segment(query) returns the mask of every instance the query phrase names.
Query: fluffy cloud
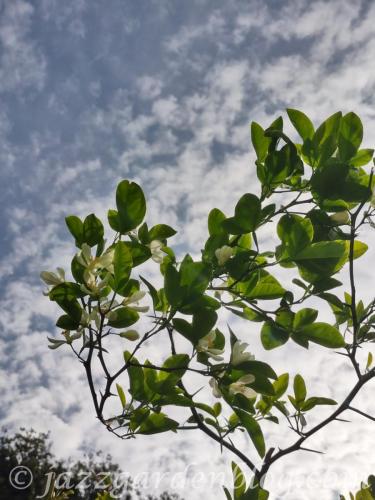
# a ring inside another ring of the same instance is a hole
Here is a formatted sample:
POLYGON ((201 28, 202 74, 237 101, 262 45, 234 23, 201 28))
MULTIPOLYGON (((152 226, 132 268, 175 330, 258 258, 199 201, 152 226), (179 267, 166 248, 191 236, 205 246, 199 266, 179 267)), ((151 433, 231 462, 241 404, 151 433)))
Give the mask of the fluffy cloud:
MULTIPOLYGON (((356 1, 308 2, 291 0, 276 8, 276 2, 191 2, 188 7, 172 2, 148 2, 146 15, 142 6, 124 9, 121 2, 114 2, 112 10, 85 2, 41 2, 38 8, 28 1, 5 2, 0 23, 0 96, 2 100, 0 156, 4 190, 0 217, 5 231, 0 268, 3 277, 0 360, 4 423, 15 426, 31 424, 39 429, 51 428, 57 451, 68 454, 89 445, 110 449, 131 473, 156 468, 169 472, 174 461, 182 472, 188 463, 196 463, 192 470, 227 470, 230 458, 204 437, 177 436, 169 449, 159 437, 123 443, 106 434, 96 421, 80 367, 69 354, 47 350, 45 337, 54 333, 53 321, 57 311, 44 299, 38 279, 39 269, 67 266, 73 250, 62 218, 71 212, 82 216, 93 211, 105 219, 106 209, 114 205, 114 189, 120 178, 130 178, 142 183, 149 201, 148 221, 169 223, 180 230, 174 241, 180 254, 188 250, 198 257, 205 236, 207 212, 215 205, 230 214, 241 193, 257 189, 253 154, 249 150, 249 121, 253 119, 266 125, 287 106, 302 108, 317 121, 338 109, 357 111, 364 119, 367 147, 375 130, 373 103, 375 76, 371 70, 375 52, 372 22, 375 11, 372 4, 356 1), (123 460, 124 449, 133 463, 123 460)), ((291 456, 276 467, 271 476, 276 498, 300 499, 327 498, 341 487, 344 474, 351 488, 372 471, 367 459, 371 452, 369 423, 353 415, 350 428, 338 422, 310 443, 327 452, 324 458, 307 453, 291 456), (312 480, 306 487, 306 472, 312 469, 322 478, 325 470, 338 475, 341 482, 312 480), (287 491, 290 470, 294 471, 304 486, 287 491)), ((267 359, 281 371, 301 372, 309 379, 313 392, 327 392, 319 373, 334 381, 340 372, 344 383, 329 386, 330 396, 340 399, 350 375, 339 358, 315 348, 308 357, 298 346, 267 353, 267 359)), ((371 297, 370 254, 359 269, 365 299, 371 297)), ((234 324, 242 338, 250 341, 253 352, 265 359, 255 328, 249 332, 234 324)), ((270 441, 282 446, 293 437, 286 430, 282 437, 271 423, 267 429, 270 441)), ((190 499, 199 498, 206 487, 190 488, 190 499)), ((364 410, 369 407, 370 397, 368 392, 358 402, 364 410)), ((221 482, 208 498, 218 496, 221 482)), ((146 269, 155 276, 155 266, 146 269)), ((370 233, 364 238, 375 243, 370 233)), ((287 271, 280 278, 290 280, 287 271)))

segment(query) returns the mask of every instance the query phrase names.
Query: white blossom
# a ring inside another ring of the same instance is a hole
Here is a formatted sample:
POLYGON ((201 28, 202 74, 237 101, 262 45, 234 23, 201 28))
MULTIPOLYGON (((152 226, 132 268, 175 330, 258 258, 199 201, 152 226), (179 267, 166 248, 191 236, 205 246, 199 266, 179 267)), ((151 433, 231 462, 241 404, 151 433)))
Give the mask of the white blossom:
POLYGON ((231 361, 233 365, 238 365, 242 363, 247 361, 254 360, 255 356, 249 352, 245 352, 245 351, 248 346, 248 344, 244 342, 237 340, 233 346, 232 351, 232 356, 231 361))
POLYGON ((222 394, 219 388, 219 386, 217 381, 215 378, 211 378, 209 381, 209 385, 210 385, 212 389, 212 393, 214 397, 219 398, 223 395, 222 394))
MULTIPOLYGON (((55 273, 48 271, 43 271, 40 273, 40 277, 47 285, 51 286, 51 289, 56 286, 60 284, 65 282, 65 271, 61 268, 58 267, 56 273, 55 273)), ((48 295, 49 290, 46 291, 48 292, 44 292, 45 295, 48 295)))
POLYGON ((233 248, 226 245, 225 245, 220 248, 216 249, 215 254, 216 257, 220 266, 225 264, 232 256, 234 252, 233 248))
POLYGON ((161 264, 165 255, 163 251, 162 252, 163 243, 159 240, 154 240, 148 245, 151 251, 151 258, 157 263, 161 264))
POLYGON ((256 397, 257 393, 251 388, 246 385, 255 381, 255 377, 251 374, 248 374, 243 376, 235 382, 229 385, 229 391, 231 395, 239 394, 243 394, 246 398, 250 399, 256 397))
POLYGON ((224 353, 224 349, 218 349, 214 347, 214 343, 216 338, 216 333, 213 329, 212 331, 198 341, 198 344, 196 348, 197 352, 205 353, 210 357, 211 357, 217 361, 221 361, 224 359, 219 355, 224 353))

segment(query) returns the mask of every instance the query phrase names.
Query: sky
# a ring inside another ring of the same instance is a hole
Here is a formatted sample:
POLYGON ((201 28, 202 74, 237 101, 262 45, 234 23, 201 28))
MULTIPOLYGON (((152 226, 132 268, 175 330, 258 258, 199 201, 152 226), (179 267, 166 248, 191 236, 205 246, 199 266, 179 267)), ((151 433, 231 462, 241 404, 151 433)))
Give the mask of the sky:
MULTIPOLYGON (((2 191, 0 201, 1 244, 0 263, 0 359, 1 423, 12 430, 22 426, 51 431, 55 451, 62 456, 77 455, 88 449, 109 450, 122 467, 133 474, 158 470, 165 474, 160 486, 179 492, 188 500, 220 498, 220 480, 207 489, 208 472, 228 471, 231 458, 202 435, 145 437, 133 442, 116 441, 96 420, 81 368, 67 350, 49 351, 45 337, 56 335, 56 309, 44 298, 38 272, 58 266, 68 268, 74 249, 63 219, 70 214, 82 216, 94 212, 103 219, 108 208, 113 207, 116 183, 125 178, 141 183, 148 201, 147 221, 168 223, 179 231, 172 244, 180 255, 187 251, 198 257, 206 236, 207 213, 215 206, 230 214, 242 193, 258 191, 253 154, 250 145, 249 123, 253 120, 267 126, 288 107, 301 109, 317 123, 338 110, 360 114, 365 128, 364 147, 373 147, 375 128, 375 73, 372 66, 375 56, 375 3, 357 0, 304 1, 180 0, 1 0, 0 5, 0 170, 2 191), (187 480, 171 486, 172 474, 179 473, 187 480), (203 481, 196 477, 199 470, 205 471, 203 481)), ((337 498, 337 491, 353 489, 374 470, 370 422, 351 413, 350 424, 334 423, 310 442, 326 454, 297 453, 276 465, 270 476, 271 499, 304 500, 337 498)), ((315 347, 308 353, 290 344, 270 354, 261 349, 257 333, 237 324, 239 335, 261 359, 273 363, 279 371, 302 372, 314 391, 340 400, 353 378, 348 366, 338 357, 315 347)), ((371 298, 373 258, 370 250, 357 270, 363 298, 371 298)), ((286 444, 293 436, 271 424, 267 429, 268 441, 286 444)), ((357 404, 371 412, 370 391, 366 389, 357 404)), ((155 265, 147 268, 151 276, 158 274, 155 265)), ((362 239, 369 242, 373 237, 366 233, 362 239)))

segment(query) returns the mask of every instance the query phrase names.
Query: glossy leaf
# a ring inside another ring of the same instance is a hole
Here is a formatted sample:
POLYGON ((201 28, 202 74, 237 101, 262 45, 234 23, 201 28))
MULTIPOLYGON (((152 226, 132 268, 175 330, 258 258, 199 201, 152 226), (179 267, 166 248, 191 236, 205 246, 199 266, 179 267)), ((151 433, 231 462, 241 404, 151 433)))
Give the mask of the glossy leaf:
POLYGON ((162 413, 151 413, 147 418, 140 426, 137 432, 146 435, 160 433, 169 431, 173 431, 175 432, 178 426, 178 422, 168 417, 162 413))
POLYGON ((297 374, 294 379, 294 386, 293 384, 294 392, 295 399, 298 405, 299 404, 300 404, 305 400, 306 396, 306 386, 303 378, 301 375, 297 374))
POLYGON ((108 326, 115 328, 124 328, 132 325, 138 321, 139 317, 138 313, 134 310, 130 308, 126 307, 120 307, 111 313, 110 319, 108 321, 108 326))
POLYGON ((251 232, 255 230, 260 219, 261 213, 261 205, 259 199, 253 194, 247 193, 241 197, 235 208, 235 216, 227 219, 222 222, 222 225, 227 232, 231 234, 243 234, 251 232))
POLYGON ((259 161, 264 161, 267 154, 268 148, 271 141, 269 138, 264 135, 264 131, 262 127, 256 122, 251 122, 251 140, 259 161))
POLYGON ((83 227, 82 238, 83 242, 87 243, 91 247, 92 247, 98 244, 103 240, 104 234, 104 228, 102 222, 93 214, 89 214, 85 219, 83 223, 83 227))
POLYGON ((125 296, 126 286, 130 277, 131 272, 132 268, 132 255, 126 243, 121 241, 116 243, 113 262, 114 268, 114 277, 113 288, 115 292, 121 295, 125 296))
POLYGON ((327 323, 319 322, 311 324, 305 326, 299 331, 299 335, 307 340, 321 345, 325 347, 332 348, 339 348, 345 346, 345 341, 338 329, 334 327, 327 323))
POLYGON ((293 125, 304 142, 307 139, 312 139, 314 135, 314 127, 310 119, 302 112, 298 110, 289 108, 287 109, 287 113, 293 125))
POLYGON ((304 308, 296 313, 293 323, 293 328, 296 330, 315 321, 318 315, 318 311, 314 309, 308 308, 304 308))
POLYGON ((271 322, 265 322, 261 330, 261 339, 263 347, 267 350, 271 350, 284 344, 288 341, 289 337, 289 333, 284 329, 271 322))
POLYGON ((116 192, 117 218, 117 222, 119 226, 119 231, 123 234, 135 229, 142 222, 146 212, 146 204, 143 192, 139 185, 133 182, 129 182, 128 180, 123 180, 118 184, 116 192))
POLYGON ((116 384, 117 393, 118 393, 121 403, 123 408, 125 408, 126 404, 126 399, 124 391, 122 387, 118 384, 116 384))
POLYGON ((215 208, 210 211, 208 218, 208 229, 210 236, 216 236, 225 235, 226 233, 222 226, 222 222, 224 221, 226 217, 224 213, 220 210, 216 208, 215 208))
POLYGON ((177 233, 173 228, 165 224, 160 224, 153 226, 149 231, 149 239, 150 241, 155 240, 163 240, 169 238, 173 236, 177 233))
POLYGON ((65 219, 66 224, 70 232, 75 239, 75 242, 76 246, 80 248, 83 242, 84 242, 83 233, 83 223, 79 217, 72 215, 71 216, 67 216, 65 219))
POLYGON ((343 116, 340 125, 338 140, 338 152, 340 159, 345 161, 349 160, 355 156, 358 150, 363 138, 363 128, 362 123, 359 117, 355 113, 351 112, 343 116))
POLYGON ((300 252, 312 242, 314 233, 313 226, 309 218, 303 218, 297 215, 291 214, 286 214, 281 217, 277 226, 277 233, 282 242, 284 247, 288 254, 292 258, 300 252))
POLYGON ((265 443, 263 434, 260 426, 256 420, 248 413, 242 410, 237 408, 235 412, 239 418, 241 423, 245 428, 247 430, 248 434, 260 456, 260 457, 264 457, 265 453, 265 443))

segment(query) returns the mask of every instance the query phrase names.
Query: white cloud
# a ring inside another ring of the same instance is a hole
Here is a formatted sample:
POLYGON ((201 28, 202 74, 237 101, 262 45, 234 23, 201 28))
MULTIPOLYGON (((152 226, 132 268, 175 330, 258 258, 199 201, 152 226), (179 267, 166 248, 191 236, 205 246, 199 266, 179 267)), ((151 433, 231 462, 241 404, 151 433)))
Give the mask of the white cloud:
MULTIPOLYGON (((65 231, 63 217, 71 212, 82 216, 92 211, 105 218, 106 209, 114 206, 114 187, 118 179, 128 176, 140 182, 149 196, 149 223, 165 222, 180 230, 171 243, 198 256, 207 233, 206 222, 207 212, 216 205, 230 215, 241 193, 257 191, 253 153, 249 153, 249 120, 254 119, 265 125, 287 105, 304 109, 316 122, 338 109, 357 111, 364 119, 368 147, 375 129, 373 107, 375 41, 372 32, 373 5, 364 16, 359 2, 306 2, 291 1, 275 12, 268 5, 253 2, 245 6, 233 1, 206 11, 193 26, 184 21, 172 36, 161 33, 159 66, 144 69, 134 77, 135 94, 125 85, 112 91, 108 81, 103 81, 103 68, 95 72, 95 61, 90 63, 89 93, 99 100, 89 103, 80 115, 69 99, 60 99, 52 90, 45 94, 51 108, 68 117, 75 138, 67 139, 53 131, 30 131, 28 143, 15 146, 9 137, 13 125, 9 113, 4 121, 4 144, 0 154, 7 158, 6 174, 14 180, 17 175, 12 167, 26 157, 33 175, 24 174, 18 197, 6 212, 10 251, 0 262, 1 274, 13 273, 18 279, 5 285, 2 318, 2 354, 7 347, 14 357, 7 374, 2 372, 4 403, 7 408, 6 423, 15 426, 27 423, 40 429, 51 428, 57 452, 69 454, 85 443, 112 450, 116 459, 123 461, 124 451, 132 457, 131 472, 157 467, 167 470, 175 456, 165 461, 161 458, 179 446, 178 465, 182 471, 188 460, 210 470, 210 466, 227 469, 229 454, 220 459, 219 449, 205 438, 171 437, 166 449, 164 437, 147 438, 131 443, 115 442, 96 421, 81 368, 67 353, 46 349, 46 326, 34 326, 36 314, 51 320, 56 317, 56 309, 41 295, 42 285, 34 285, 40 268, 67 267, 74 248, 65 231), (108 165, 99 145, 108 150, 108 165), (30 197, 36 205, 22 203, 30 197)), ((345 474, 351 489, 371 472, 370 423, 353 415, 353 424, 336 423, 310 442, 328 453, 324 458, 309 454, 292 455, 276 467, 270 478, 275 483, 274 498, 310 499, 332 495, 333 484, 316 483, 306 487, 306 471, 315 470, 322 478, 325 470, 338 473, 342 482, 345 474), (292 469, 307 489, 288 492, 281 480, 292 469), (361 453, 354 452, 359 442, 361 453)), ((0 89, 15 93, 44 88, 49 63, 33 39, 31 28, 35 13, 30 3, 16 1, 8 5, 0 24, 0 38, 6 50, 0 62, 0 89)), ((257 328, 250 324, 242 326, 231 318, 236 330, 258 356, 274 364, 279 372, 288 370, 305 374, 312 392, 341 399, 350 376, 341 358, 315 347, 310 354, 295 345, 265 354, 260 344, 257 328), (328 389, 322 381, 321 373, 329 380, 328 389)), ((82 36, 89 32, 79 19, 88 7, 86 3, 68 4, 43 2, 44 21, 82 36)), ((372 262, 371 252, 359 267, 359 276, 365 285, 360 293, 369 298, 373 287, 367 274, 372 262)), ((292 437, 270 423, 267 427, 269 441, 284 446, 292 437)), ((67 95, 77 95, 82 82, 77 76, 61 87, 67 95)), ((367 391, 357 404, 370 411, 371 395, 367 391)), ((165 20, 173 6, 164 1, 161 19, 165 20)), ((148 347, 149 356, 162 357, 160 345, 156 351, 148 347)), ((194 490, 189 499, 201 498, 203 489, 194 490)), ((287 283, 291 276, 286 270, 280 277, 287 283)), ((155 277, 155 265, 145 270, 155 277)), ((112 56, 121 61, 121 49, 112 56)), ((271 233, 263 237, 271 245, 271 233)), ((222 494, 217 489, 208 499, 222 494)), ((4 365, 7 354, 0 355, 4 365)))
POLYGON ((39 91, 43 88, 46 76, 46 61, 44 55, 30 37, 30 30, 34 13, 34 9, 30 3, 20 0, 6 3, 2 9, 2 14, 0 22, 0 42, 3 48, 0 60, 0 92, 9 91, 16 92, 31 91, 35 89, 39 91))

